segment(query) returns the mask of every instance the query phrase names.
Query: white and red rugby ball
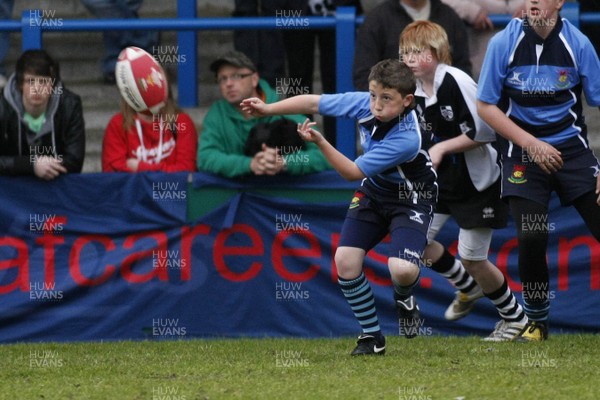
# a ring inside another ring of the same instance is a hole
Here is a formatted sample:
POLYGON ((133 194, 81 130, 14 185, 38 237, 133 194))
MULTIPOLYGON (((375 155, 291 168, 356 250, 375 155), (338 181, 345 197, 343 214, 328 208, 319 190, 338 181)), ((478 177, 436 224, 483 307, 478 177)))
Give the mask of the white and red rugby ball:
POLYGON ((143 49, 131 46, 124 49, 120 53, 116 64, 115 73, 116 82, 122 96, 125 100, 135 111, 140 112, 148 111, 154 114, 158 113, 162 107, 166 104, 168 96, 168 90, 167 79, 164 70, 155 58, 143 49))

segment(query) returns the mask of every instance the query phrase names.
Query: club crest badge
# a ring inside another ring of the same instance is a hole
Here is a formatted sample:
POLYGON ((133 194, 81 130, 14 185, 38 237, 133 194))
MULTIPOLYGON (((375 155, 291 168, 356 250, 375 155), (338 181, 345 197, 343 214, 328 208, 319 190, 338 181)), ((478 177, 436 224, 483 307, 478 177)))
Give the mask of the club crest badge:
POLYGON ((349 204, 349 209, 353 209, 359 206, 360 205, 360 201, 364 196, 365 195, 361 192, 356 192, 354 196, 351 201, 350 206, 349 204))
POLYGON ((454 115, 452 107, 449 105, 445 105, 447 106, 440 106, 440 111, 443 118, 447 121, 453 121, 454 119, 454 115))
POLYGON ((558 81, 556 85, 559 89, 564 89, 569 87, 571 83, 569 77, 568 71, 564 70, 560 70, 558 76, 558 81))
POLYGON ((525 177, 526 166, 524 165, 513 165, 513 170, 511 175, 508 179, 508 181, 514 184, 523 184, 527 182, 527 180, 525 177))

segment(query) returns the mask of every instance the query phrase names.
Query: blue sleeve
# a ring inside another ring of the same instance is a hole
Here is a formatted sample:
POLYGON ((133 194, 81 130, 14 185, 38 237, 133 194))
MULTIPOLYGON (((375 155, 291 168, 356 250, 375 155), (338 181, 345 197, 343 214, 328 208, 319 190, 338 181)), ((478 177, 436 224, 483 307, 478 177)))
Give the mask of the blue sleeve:
POLYGON ((394 126, 393 130, 388 133, 384 139, 377 143, 367 152, 355 160, 356 164, 366 177, 370 177, 376 175, 401 164, 412 160, 417 156, 421 147, 421 137, 416 128, 404 129, 404 121, 394 126))
POLYGON ((593 46, 587 37, 583 37, 583 42, 580 48, 579 63, 579 73, 586 99, 589 106, 600 106, 600 79, 598 79, 598 71, 600 71, 600 61, 593 46))
POLYGON ((352 118, 359 120, 370 115, 370 94, 367 92, 347 92, 349 93, 335 94, 323 94, 320 98, 318 110, 319 114, 329 116, 352 118))
POLYGON ((479 77, 477 93, 477 99, 486 103, 493 104, 497 104, 501 97, 503 87, 503 83, 507 75, 508 57, 508 35, 503 35, 504 30, 494 36, 489 42, 479 77))

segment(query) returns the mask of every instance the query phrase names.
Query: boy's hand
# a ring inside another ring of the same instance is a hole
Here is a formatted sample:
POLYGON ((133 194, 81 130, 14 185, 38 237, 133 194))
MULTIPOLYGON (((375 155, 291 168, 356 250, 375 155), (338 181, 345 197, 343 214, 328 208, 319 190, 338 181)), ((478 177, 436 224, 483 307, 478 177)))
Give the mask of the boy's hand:
POLYGON ((254 97, 252 98, 244 99, 240 104, 242 111, 246 113, 255 117, 263 117, 267 115, 266 110, 267 112, 268 105, 264 103, 261 99, 254 97))
POLYGON ((490 30, 494 28, 493 24, 485 10, 481 10, 476 17, 472 23, 473 28, 477 30, 490 30))
POLYGON ((444 153, 438 143, 430 148, 428 151, 430 158, 431 159, 433 168, 437 171, 438 168, 441 163, 444 156, 444 153))
POLYGON ((139 168, 139 160, 138 160, 134 158, 128 158, 126 161, 126 165, 128 169, 134 172, 137 172, 139 168))
POLYGON ((535 162, 545 173, 550 174, 556 172, 563 166, 563 162, 560 151, 559 151, 551 145, 538 139, 535 139, 522 149, 526 152, 531 160, 535 162))
POLYGON ((38 177, 45 180, 51 180, 57 178, 61 174, 65 174, 69 171, 63 166, 61 161, 53 157, 49 156, 39 156, 34 163, 34 174, 38 177))
POLYGON ((272 148, 263 143, 262 146, 262 151, 256 153, 251 161, 250 168, 255 175, 275 175, 286 170, 286 163, 284 158, 278 152, 276 148, 272 148))
POLYGON ((324 139, 323 135, 319 132, 311 128, 316 125, 316 122, 312 122, 307 118, 301 125, 299 122, 297 130, 300 136, 306 141, 313 142, 317 144, 324 139))

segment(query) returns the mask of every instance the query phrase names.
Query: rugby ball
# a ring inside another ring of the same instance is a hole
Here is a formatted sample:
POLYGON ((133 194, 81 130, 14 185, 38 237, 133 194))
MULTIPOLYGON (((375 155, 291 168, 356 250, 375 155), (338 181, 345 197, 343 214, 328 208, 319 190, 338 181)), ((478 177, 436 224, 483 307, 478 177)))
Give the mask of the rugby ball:
POLYGON ((143 49, 131 46, 122 50, 118 58, 115 69, 115 76, 117 85, 122 96, 127 103, 137 112, 149 112, 156 115, 166 103, 168 96, 168 88, 166 76, 164 70, 155 58, 143 49))

